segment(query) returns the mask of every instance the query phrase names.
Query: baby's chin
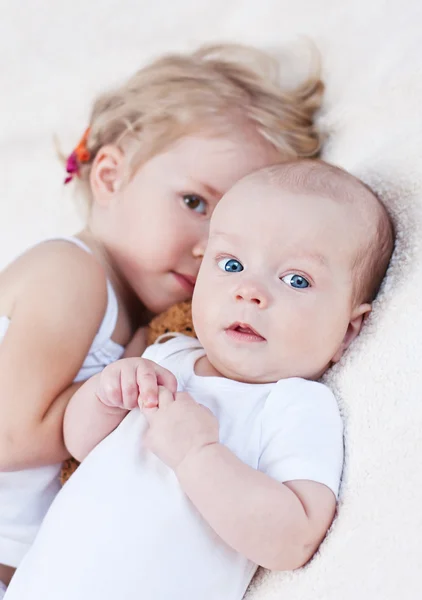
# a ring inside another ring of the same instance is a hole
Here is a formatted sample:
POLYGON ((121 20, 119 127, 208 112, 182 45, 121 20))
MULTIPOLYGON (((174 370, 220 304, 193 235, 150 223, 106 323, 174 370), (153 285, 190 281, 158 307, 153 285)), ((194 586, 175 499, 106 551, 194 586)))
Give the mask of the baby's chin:
POLYGON ((215 347, 212 352, 207 354, 208 360, 212 367, 222 376, 229 379, 245 383, 254 384, 264 384, 275 383, 283 379, 296 378, 300 378, 312 380, 318 380, 325 372, 326 368, 315 372, 306 365, 289 365, 285 364, 284 368, 280 368, 280 360, 276 361, 272 369, 268 360, 263 359, 259 361, 258 354, 251 353, 250 357, 243 355, 241 360, 232 355, 235 353, 225 354, 221 348, 219 353, 215 347))
POLYGON ((277 382, 281 377, 274 373, 269 373, 268 370, 255 363, 250 365, 234 360, 228 360, 223 363, 218 359, 214 360, 212 358, 208 357, 212 366, 225 378, 243 383, 254 384, 267 384, 277 382))

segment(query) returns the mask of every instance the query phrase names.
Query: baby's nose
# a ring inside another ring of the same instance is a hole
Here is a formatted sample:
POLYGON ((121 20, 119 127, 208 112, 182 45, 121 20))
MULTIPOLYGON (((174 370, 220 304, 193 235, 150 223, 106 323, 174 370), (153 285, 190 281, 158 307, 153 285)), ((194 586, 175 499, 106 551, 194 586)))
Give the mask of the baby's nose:
POLYGON ((270 299, 269 294, 264 288, 253 283, 247 283, 245 282, 237 288, 235 296, 236 301, 245 301, 256 305, 261 308, 265 308, 268 306, 270 299))

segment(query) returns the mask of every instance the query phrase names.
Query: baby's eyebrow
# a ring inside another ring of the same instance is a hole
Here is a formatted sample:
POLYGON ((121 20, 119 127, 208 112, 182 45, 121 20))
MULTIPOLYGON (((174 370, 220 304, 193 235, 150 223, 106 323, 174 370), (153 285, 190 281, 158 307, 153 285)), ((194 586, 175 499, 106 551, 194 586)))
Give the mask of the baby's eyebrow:
POLYGON ((210 238, 213 237, 228 237, 227 233, 223 232, 216 230, 218 231, 212 231, 210 234, 210 238))
POLYGON ((295 258, 305 260, 309 260, 313 262, 318 263, 318 265, 323 267, 326 268, 329 266, 327 258, 323 255, 317 252, 306 252, 308 253, 298 254, 297 254, 295 258))
POLYGON ((209 241, 217 238, 222 238, 226 241, 236 242, 237 241, 242 241, 245 239, 241 237, 243 236, 238 236, 237 234, 231 233, 229 234, 223 231, 217 231, 212 231, 209 236, 209 241))
MULTIPOLYGON (((320 267, 327 269, 329 268, 329 262, 325 255, 318 252, 308 251, 292 251, 286 253, 292 261, 307 261, 315 263, 320 267)), ((222 238, 227 242, 231 242, 236 244, 244 242, 244 236, 234 233, 230 233, 218 230, 210 232, 209 242, 215 239, 222 238)))

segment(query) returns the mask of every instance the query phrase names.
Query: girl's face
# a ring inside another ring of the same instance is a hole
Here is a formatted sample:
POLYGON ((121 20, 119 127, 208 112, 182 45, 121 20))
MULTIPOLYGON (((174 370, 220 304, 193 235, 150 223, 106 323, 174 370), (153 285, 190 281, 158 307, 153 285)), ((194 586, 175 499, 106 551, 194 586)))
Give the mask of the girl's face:
POLYGON ((94 202, 91 223, 94 233, 100 237, 107 249, 118 274, 133 290, 147 309, 155 313, 161 312, 173 304, 188 299, 192 296, 194 286, 207 241, 210 218, 215 207, 224 193, 240 179, 251 172, 280 160, 280 155, 256 135, 240 131, 228 137, 189 136, 181 138, 174 144, 142 165, 130 181, 119 189, 118 181, 119 169, 104 170, 103 186, 93 185, 94 202))

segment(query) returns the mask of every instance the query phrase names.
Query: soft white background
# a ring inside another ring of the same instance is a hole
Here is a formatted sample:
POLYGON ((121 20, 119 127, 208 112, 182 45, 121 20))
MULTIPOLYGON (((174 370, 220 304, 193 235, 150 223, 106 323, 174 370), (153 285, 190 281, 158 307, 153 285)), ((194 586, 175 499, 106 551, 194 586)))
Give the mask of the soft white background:
POLYGON ((397 251, 386 285, 362 337, 331 379, 337 388, 347 427, 347 461, 339 517, 320 552, 308 567, 294 574, 259 576, 248 598, 272 600, 415 600, 420 597, 422 560, 422 468, 421 336, 422 254, 420 245, 422 186, 422 7, 418 0, 189 0, 91 0, 0 0, 0 267, 28 245, 47 236, 72 232, 79 224, 69 189, 62 188, 63 171, 55 156, 53 136, 58 134, 64 150, 69 152, 85 128, 90 104, 96 93, 131 73, 148 59, 164 51, 190 48, 203 41, 237 40, 275 47, 303 34, 314 38, 322 53, 327 92, 320 123, 330 136, 325 157, 355 172, 380 192, 396 218, 398 233, 397 251))

